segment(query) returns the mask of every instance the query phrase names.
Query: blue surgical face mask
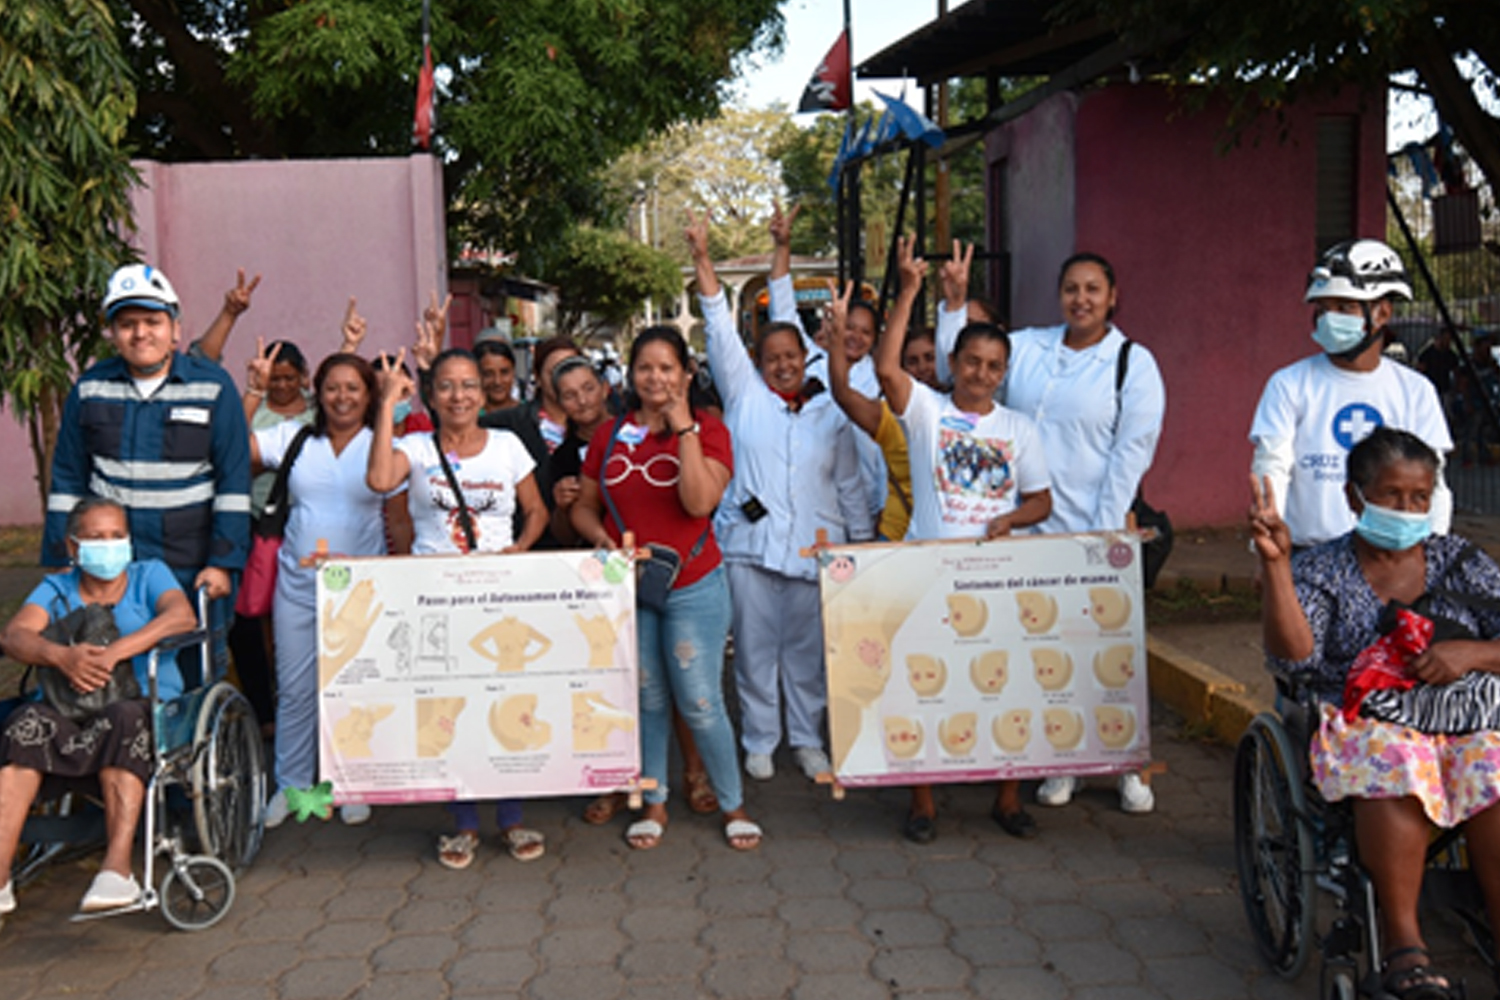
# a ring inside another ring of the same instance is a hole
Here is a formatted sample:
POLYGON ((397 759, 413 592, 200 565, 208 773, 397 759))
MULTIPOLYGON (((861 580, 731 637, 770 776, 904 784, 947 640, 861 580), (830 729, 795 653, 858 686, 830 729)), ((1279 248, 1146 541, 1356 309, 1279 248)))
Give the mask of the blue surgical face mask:
POLYGON ((1312 338, 1329 355, 1340 355, 1360 346, 1366 335, 1366 324, 1363 317, 1328 310, 1318 316, 1312 338))
POLYGON ((398 425, 410 416, 412 409, 412 403, 408 400, 399 400, 394 407, 394 420, 398 425))
POLYGON ((76 564, 82 571, 95 578, 107 581, 115 580, 127 567, 132 560, 131 540, 127 537, 122 539, 83 540, 74 538, 78 548, 76 564))
POLYGON ((1357 534, 1374 547, 1392 551, 1403 551, 1423 542, 1433 533, 1431 513, 1404 512, 1376 505, 1366 500, 1356 486, 1356 492, 1364 504, 1355 529, 1357 534))

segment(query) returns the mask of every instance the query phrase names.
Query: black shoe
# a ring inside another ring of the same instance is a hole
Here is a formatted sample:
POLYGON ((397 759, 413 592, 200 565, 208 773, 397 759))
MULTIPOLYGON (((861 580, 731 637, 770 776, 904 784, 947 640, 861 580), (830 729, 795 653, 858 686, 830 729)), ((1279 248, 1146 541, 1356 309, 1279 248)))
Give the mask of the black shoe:
POLYGON ((937 832, 934 817, 917 814, 910 814, 907 818, 903 827, 903 836, 908 840, 918 844, 928 844, 936 840, 937 832))
POLYGON ((1032 816, 1022 808, 1010 813, 1004 812, 996 805, 991 812, 992 819, 1009 835, 1021 839, 1033 839, 1037 836, 1038 830, 1036 823, 1032 816))

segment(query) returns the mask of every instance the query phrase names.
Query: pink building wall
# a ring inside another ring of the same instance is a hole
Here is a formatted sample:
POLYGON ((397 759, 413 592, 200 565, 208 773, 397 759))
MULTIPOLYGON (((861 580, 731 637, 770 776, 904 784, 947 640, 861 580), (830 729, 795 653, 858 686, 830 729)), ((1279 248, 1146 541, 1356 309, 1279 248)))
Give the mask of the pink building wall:
MULTIPOLYGON (((440 163, 425 153, 407 158, 171 164, 137 161, 142 183, 133 196, 136 227, 131 240, 146 260, 166 272, 180 296, 184 342, 200 335, 218 312, 239 268, 263 275, 250 310, 241 317, 226 349, 224 365, 240 385, 258 337, 295 340, 313 364, 338 347, 344 310, 351 294, 369 323, 365 354, 411 344, 415 322, 431 291, 445 295, 447 270, 444 203, 440 163)), ((0 418, 0 450, 13 457, 13 475, 0 477, 0 523, 36 523, 41 517, 24 427, 8 415, 0 418)))
MULTIPOLYGON (((1102 253, 1116 268, 1121 295, 1116 321, 1125 334, 1153 349, 1167 387, 1167 419, 1153 469, 1146 481, 1148 496, 1182 525, 1237 524, 1246 508, 1250 421, 1265 381, 1278 368, 1312 352, 1310 312, 1301 296, 1316 250, 1316 124, 1320 114, 1359 114, 1358 232, 1383 237, 1385 229, 1384 174, 1385 118, 1383 100, 1362 107, 1356 95, 1287 109, 1285 142, 1269 119, 1263 132, 1247 132, 1236 149, 1221 151, 1226 108, 1212 104, 1201 113, 1186 112, 1165 89, 1147 84, 1109 86, 1077 96, 1071 130, 1056 120, 1061 99, 1053 98, 1014 125, 1039 120, 1027 142, 1053 141, 1074 151, 1074 209, 1057 215, 1054 228, 1072 233, 1067 245, 1056 239, 1011 241, 1015 324, 1059 322, 1055 285, 1058 265, 1075 249, 1102 253)), ((1012 211, 1019 219, 1056 209, 1055 202, 1032 204, 1012 191, 1012 211)), ((1012 140, 1011 166, 1036 157, 1021 156, 1012 140)))

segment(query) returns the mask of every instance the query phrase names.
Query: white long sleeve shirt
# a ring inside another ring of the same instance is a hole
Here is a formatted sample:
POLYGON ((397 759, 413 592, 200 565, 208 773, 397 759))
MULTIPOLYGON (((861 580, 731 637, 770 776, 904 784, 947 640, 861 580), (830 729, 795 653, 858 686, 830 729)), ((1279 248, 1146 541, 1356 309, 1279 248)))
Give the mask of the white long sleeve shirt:
POLYGON ((1127 514, 1141 482, 1152 462, 1165 414, 1165 388, 1153 354, 1138 342, 1131 347, 1125 381, 1118 395, 1115 386, 1119 353, 1127 339, 1113 324, 1102 340, 1080 351, 1064 345, 1065 325, 1045 328, 1028 328, 1010 333, 1011 359, 1003 388, 1005 405, 1031 418, 1037 426, 1052 479, 1052 515, 1036 529, 1041 533, 1117 530, 1124 528, 1127 514))
POLYGON ((794 410, 764 383, 738 336, 722 292, 714 297, 700 297, 705 320, 708 353, 716 384, 725 405, 725 420, 733 440, 735 472, 715 517, 715 532, 726 560, 753 564, 789 577, 812 580, 817 577, 817 563, 800 551, 814 543, 821 527, 832 542, 865 541, 874 537, 874 524, 856 452, 854 429, 827 390, 794 410), (753 496, 767 512, 765 516, 752 522, 743 507, 753 496))
MULTIPOLYGON (((768 280, 770 321, 791 323, 800 330, 808 352, 808 374, 819 378, 826 386, 831 385, 825 352, 811 338, 803 326, 796 305, 794 284, 790 274, 768 280)), ((880 446, 868 435, 856 434, 855 439, 865 490, 872 518, 879 518, 887 494, 888 472, 880 446)), ((850 387, 871 399, 880 399, 882 394, 872 357, 868 355, 849 367, 850 387)))

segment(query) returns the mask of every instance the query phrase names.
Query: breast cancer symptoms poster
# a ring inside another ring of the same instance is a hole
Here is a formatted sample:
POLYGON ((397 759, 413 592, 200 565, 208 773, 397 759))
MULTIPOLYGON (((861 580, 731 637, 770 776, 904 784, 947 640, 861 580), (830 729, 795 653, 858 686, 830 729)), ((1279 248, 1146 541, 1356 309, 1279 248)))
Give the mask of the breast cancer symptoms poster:
POLYGON ((902 785, 1121 772, 1142 767, 1151 760, 1139 539, 1129 534, 1081 534, 973 542, 865 545, 821 550, 819 557, 833 766, 837 781, 848 786, 902 785))
POLYGON ((383 803, 570 795, 631 788, 640 776, 633 565, 619 553, 570 552, 332 560, 317 575, 321 776, 333 782, 338 802, 383 803))

